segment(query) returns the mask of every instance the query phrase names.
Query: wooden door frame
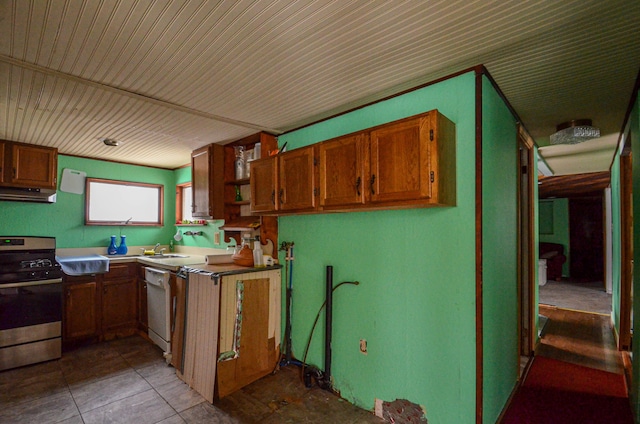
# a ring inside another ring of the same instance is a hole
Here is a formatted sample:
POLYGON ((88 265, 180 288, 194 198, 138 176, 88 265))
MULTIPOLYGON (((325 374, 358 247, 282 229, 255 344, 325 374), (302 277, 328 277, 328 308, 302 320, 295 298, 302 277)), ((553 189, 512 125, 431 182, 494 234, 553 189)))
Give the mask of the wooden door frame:
POLYGON ((518 315, 519 323, 518 328, 519 334, 518 341, 519 345, 518 352, 519 356, 532 356, 534 351, 536 341, 535 296, 536 281, 535 274, 537 266, 536 261, 535 206, 534 186, 537 174, 534 158, 533 140, 519 124, 518 126, 518 162, 521 168, 519 173, 518 196, 518 251, 518 315), (522 163, 521 148, 526 151, 526 164, 522 163), (526 186, 526 193, 522 192, 522 186, 526 186), (522 200, 525 195, 528 206, 522 200), (526 232, 526 237, 523 237, 523 232, 526 232))

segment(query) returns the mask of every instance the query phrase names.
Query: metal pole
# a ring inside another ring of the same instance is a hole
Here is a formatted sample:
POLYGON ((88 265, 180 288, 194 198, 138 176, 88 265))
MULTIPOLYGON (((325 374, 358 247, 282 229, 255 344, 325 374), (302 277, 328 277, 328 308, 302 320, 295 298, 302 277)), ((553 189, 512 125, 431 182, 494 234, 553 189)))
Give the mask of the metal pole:
POLYGON ((333 266, 326 266, 326 295, 325 318, 325 361, 324 380, 327 387, 331 387, 331 362, 332 352, 331 348, 332 336, 332 310, 333 276, 333 266))

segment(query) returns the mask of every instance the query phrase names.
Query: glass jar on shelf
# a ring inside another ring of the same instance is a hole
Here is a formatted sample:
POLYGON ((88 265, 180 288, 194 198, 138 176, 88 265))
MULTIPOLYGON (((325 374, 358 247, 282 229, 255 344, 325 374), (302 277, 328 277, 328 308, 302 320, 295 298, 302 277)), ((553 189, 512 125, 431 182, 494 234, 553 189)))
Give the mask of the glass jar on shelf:
POLYGON ((245 161, 245 157, 244 146, 234 146, 235 154, 235 179, 238 180, 245 178, 246 168, 245 161))

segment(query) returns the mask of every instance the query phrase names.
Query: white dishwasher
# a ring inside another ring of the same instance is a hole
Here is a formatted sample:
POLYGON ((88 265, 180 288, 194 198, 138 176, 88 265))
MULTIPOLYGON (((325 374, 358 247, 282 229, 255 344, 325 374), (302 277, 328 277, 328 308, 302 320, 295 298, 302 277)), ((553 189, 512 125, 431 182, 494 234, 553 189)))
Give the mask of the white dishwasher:
POLYGON ((164 356, 169 363, 171 359, 170 332, 171 301, 170 280, 170 271, 162 270, 146 267, 145 270, 145 278, 147 289, 148 331, 149 336, 164 352, 164 356))

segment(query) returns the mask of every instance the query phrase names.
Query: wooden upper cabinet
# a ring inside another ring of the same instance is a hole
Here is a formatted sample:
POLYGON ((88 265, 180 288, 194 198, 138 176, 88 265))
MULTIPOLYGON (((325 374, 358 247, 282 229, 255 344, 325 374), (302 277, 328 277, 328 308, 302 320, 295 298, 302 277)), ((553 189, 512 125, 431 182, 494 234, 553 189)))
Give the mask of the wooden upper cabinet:
POLYGON ((320 207, 328 208, 333 206, 356 205, 364 205, 368 189, 368 165, 366 160, 368 156, 368 134, 357 134, 342 137, 318 144, 319 168, 320 207))
POLYGON ((218 219, 224 219, 224 147, 216 144, 213 144, 203 147, 192 152, 192 216, 197 218, 218 219))
POLYGON ((271 212, 277 210, 278 204, 278 199, 276 195, 277 189, 277 176, 278 168, 277 156, 255 160, 251 162, 250 180, 251 196, 251 212, 271 212))
POLYGON ((404 200, 427 199, 431 197, 431 183, 432 169, 430 159, 430 120, 428 116, 391 124, 371 132, 370 156, 371 174, 368 182, 371 195, 371 202, 379 202, 404 200))
POLYGON ((268 179, 269 189, 258 187, 261 183, 252 169, 252 194, 256 199, 252 209, 254 213, 276 214, 308 212, 364 210, 437 206, 456 206, 456 146, 455 125, 436 110, 428 112, 280 154, 270 162, 269 176, 273 175, 273 168, 277 168, 275 181, 268 179))
POLYGON ((57 149, 53 148, 5 141, 0 141, 0 183, 6 186, 32 188, 55 189, 57 185, 57 149))
POLYGON ((279 206, 279 210, 286 211, 302 211, 316 208, 317 182, 317 176, 315 164, 315 145, 308 146, 283 153, 278 155, 278 180, 277 201, 279 206))

